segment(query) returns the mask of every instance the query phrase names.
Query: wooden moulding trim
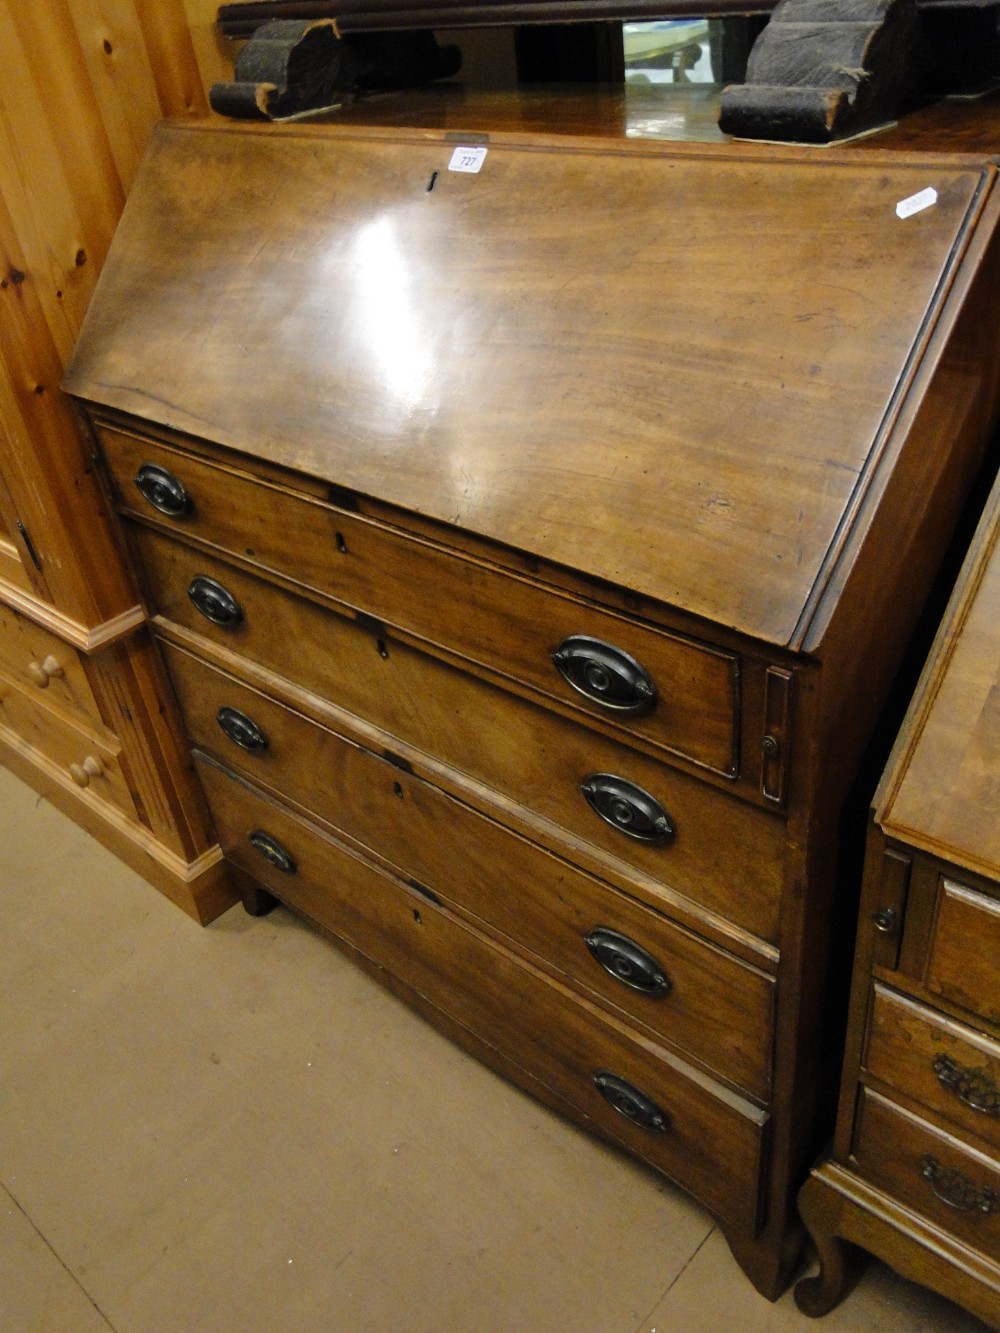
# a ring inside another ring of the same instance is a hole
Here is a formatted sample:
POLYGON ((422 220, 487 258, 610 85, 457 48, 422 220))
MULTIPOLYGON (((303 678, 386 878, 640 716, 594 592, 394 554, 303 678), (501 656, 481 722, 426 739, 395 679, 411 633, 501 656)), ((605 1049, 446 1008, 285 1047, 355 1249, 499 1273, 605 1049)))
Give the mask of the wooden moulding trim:
MULTIPOLYGON (((896 1199, 872 1186, 832 1160, 826 1160, 813 1170, 811 1180, 820 1182, 867 1217, 933 1254, 975 1281, 993 1289, 1000 1287, 1000 1266, 925 1219, 909 1211, 896 1199)), ((841 1215, 839 1237, 868 1249, 873 1239, 867 1227, 850 1225, 851 1215, 841 1215)), ((916 1279, 930 1286, 929 1277, 921 1276, 916 1279)), ((897 1266, 897 1259, 894 1252, 891 1266, 897 1266)))
POLYGON ((146 623, 146 617, 142 607, 137 604, 117 616, 94 627, 88 627, 74 620, 55 608, 43 603, 7 580, 0 578, 0 600, 84 653, 91 653, 127 638, 146 623))
POLYGON ((206 925, 238 900, 235 890, 228 885, 221 847, 214 845, 190 862, 159 842, 152 832, 100 797, 77 787, 58 765, 11 730, 0 723, 0 761, 82 827, 194 919, 206 925))

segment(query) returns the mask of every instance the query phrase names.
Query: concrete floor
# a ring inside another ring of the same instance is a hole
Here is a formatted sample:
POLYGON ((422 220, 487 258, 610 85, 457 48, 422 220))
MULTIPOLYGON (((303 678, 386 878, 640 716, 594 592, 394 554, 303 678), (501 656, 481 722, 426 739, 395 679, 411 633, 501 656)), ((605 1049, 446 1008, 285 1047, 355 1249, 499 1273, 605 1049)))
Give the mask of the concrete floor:
POLYGON ((751 1289, 706 1213, 669 1185, 556 1118, 451 1046, 284 910, 254 921, 237 909, 202 930, 25 786, 0 769, 0 1330, 4 1333, 257 1333, 389 1333, 654 1333, 781 1333, 785 1330, 974 1333, 982 1324, 874 1263, 850 1299, 819 1325, 800 1317, 789 1294, 773 1307, 751 1289))

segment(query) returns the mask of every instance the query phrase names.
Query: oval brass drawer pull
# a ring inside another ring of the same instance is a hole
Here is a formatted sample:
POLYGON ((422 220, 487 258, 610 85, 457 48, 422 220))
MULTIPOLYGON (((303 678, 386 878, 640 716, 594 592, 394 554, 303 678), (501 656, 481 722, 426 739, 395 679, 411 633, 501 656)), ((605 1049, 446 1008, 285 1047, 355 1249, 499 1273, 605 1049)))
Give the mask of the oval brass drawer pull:
POLYGON ((593 1082, 604 1099, 620 1114, 640 1127, 656 1133, 664 1133, 669 1129, 670 1119, 659 1105, 633 1085, 621 1077, 607 1071, 600 1071, 593 1075, 593 1082))
POLYGON ((575 635, 563 640, 551 656, 560 673, 570 686, 590 700, 610 710, 635 715, 650 710, 656 701, 656 688, 652 677, 638 661, 621 649, 589 636, 575 635))
POLYGON ((142 496, 158 511, 171 518, 185 518, 194 510, 193 502, 182 483, 166 469, 156 464, 146 463, 139 468, 135 478, 135 483, 142 496))
POLYGON ((946 1054, 938 1053, 932 1063, 932 1070, 942 1086, 953 1093, 964 1104, 973 1110, 991 1116, 1000 1116, 1000 1090, 986 1069, 977 1070, 962 1065, 946 1054))
POLYGON ((609 928, 598 927, 585 937, 585 942, 591 954, 605 971, 626 986, 649 997, 662 997, 670 991, 671 983, 664 970, 653 956, 629 938, 609 928))
POLYGON ((648 792, 626 779, 608 773, 596 773, 587 778, 581 785, 581 791, 595 813, 608 824, 630 837, 651 844, 663 843, 674 836, 674 826, 666 809, 648 792))
POLYGON ((921 1175, 928 1182, 935 1196, 950 1207, 963 1212, 980 1212, 987 1215, 1000 1212, 1000 1193, 988 1186, 976 1186, 974 1182, 957 1168, 948 1168, 941 1165, 933 1155, 925 1153, 920 1162, 921 1175))
POLYGON ((205 618, 222 627, 231 628, 243 622, 243 611, 235 597, 222 585, 208 576, 200 575, 193 579, 188 589, 188 596, 195 607, 205 618))
POLYGON ((265 831, 260 828, 250 833, 249 838, 250 843, 261 856, 277 869, 286 874, 295 874, 298 866, 290 854, 278 841, 265 831))
POLYGON ((261 754, 269 748, 269 738, 250 717, 236 709, 228 706, 224 706, 219 709, 216 719, 219 726, 226 736, 238 746, 249 753, 261 754))

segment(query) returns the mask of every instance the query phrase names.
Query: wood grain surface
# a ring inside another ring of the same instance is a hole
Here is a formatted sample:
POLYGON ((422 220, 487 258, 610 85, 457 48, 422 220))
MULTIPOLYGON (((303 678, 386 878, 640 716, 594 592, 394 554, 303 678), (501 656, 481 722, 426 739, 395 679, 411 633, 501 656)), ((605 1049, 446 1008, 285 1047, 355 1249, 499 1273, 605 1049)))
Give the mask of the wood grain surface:
POLYGON ((996 489, 968 560, 964 576, 924 676, 922 690, 914 706, 914 722, 901 739, 897 764, 881 789, 877 818, 887 833, 983 874, 1000 879, 1000 823, 995 815, 1000 804, 1000 547, 1000 490, 996 489))
POLYGON ((979 170, 898 162, 877 171, 831 160, 820 166, 719 155, 708 161, 656 151, 615 153, 491 147, 480 174, 448 171, 454 143, 373 141, 344 132, 213 132, 174 126, 159 130, 66 382, 71 392, 307 471, 565 564, 773 643, 789 643, 857 491, 866 487, 898 386, 937 307, 957 242, 985 178, 979 170), (937 205, 900 220, 895 205, 933 184, 937 205), (189 327, 192 285, 200 294, 197 332, 189 327))

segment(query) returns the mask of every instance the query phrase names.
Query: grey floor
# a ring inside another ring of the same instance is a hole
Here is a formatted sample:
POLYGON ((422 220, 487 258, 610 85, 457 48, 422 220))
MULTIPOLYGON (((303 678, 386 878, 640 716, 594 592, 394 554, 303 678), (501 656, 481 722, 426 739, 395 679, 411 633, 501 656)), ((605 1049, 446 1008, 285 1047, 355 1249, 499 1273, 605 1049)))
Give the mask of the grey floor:
POLYGON ((202 930, 25 786, 0 768, 0 1333, 185 1333, 355 1331, 434 1333, 780 1333, 784 1330, 973 1333, 983 1325, 875 1263, 847 1302, 816 1326, 798 1314, 789 1294, 773 1307, 748 1286, 707 1214, 672 1187, 562 1122, 451 1046, 285 911, 252 921, 237 908, 202 930))

